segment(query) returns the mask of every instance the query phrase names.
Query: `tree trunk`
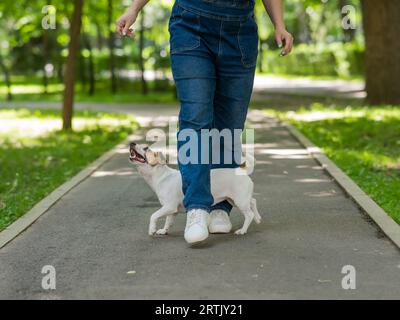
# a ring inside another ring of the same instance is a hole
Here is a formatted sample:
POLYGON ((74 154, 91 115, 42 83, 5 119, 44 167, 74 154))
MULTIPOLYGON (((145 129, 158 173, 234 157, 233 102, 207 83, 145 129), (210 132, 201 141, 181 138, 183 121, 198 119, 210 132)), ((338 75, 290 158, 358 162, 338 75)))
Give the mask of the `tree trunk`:
POLYGON ((64 92, 63 115, 63 129, 68 130, 72 128, 73 105, 74 95, 74 84, 76 69, 76 64, 77 58, 79 51, 79 39, 81 27, 82 19, 83 0, 74 0, 74 10, 72 20, 71 22, 70 39, 68 57, 67 59, 64 80, 64 85, 65 87, 64 92))
POLYGON ((263 41, 260 36, 259 40, 259 44, 258 53, 259 51, 258 58, 258 68, 260 73, 263 73, 264 71, 263 64, 264 54, 264 50, 263 45, 264 41, 263 41))
MULTIPOLYGON (((86 70, 86 63, 85 58, 83 55, 82 50, 80 50, 79 55, 79 61, 78 68, 79 76, 81 84, 82 92, 85 92, 87 83, 86 70)), ((80 47, 83 47, 81 43, 80 47)))
MULTIPOLYGON (((43 64, 42 68, 43 74, 43 84, 44 88, 43 93, 46 94, 48 93, 48 79, 47 75, 46 66, 49 63, 50 59, 49 35, 49 30, 45 29, 43 31, 43 39, 42 37, 43 43, 42 41, 43 49, 43 64)), ((46 5, 50 5, 52 4, 50 0, 48 0, 46 5)))
POLYGON ((93 97, 95 90, 95 72, 94 65, 92 48, 91 43, 89 37, 85 34, 83 34, 83 39, 85 47, 88 51, 89 52, 88 61, 88 67, 89 83, 89 87, 88 94, 93 97))
POLYGON ((97 47, 100 51, 103 47, 103 36, 102 36, 100 24, 99 25, 98 21, 96 21, 94 22, 96 30, 97 47))
POLYGON ((6 65, 5 65, 1 56, 0 57, 0 67, 3 71, 4 75, 4 79, 7 89, 7 96, 6 100, 9 101, 13 100, 12 99, 11 82, 10 72, 6 65))
POLYGON ((48 79, 47 75, 46 66, 48 64, 49 60, 49 38, 48 31, 46 30, 44 30, 43 37, 43 65, 42 69, 43 75, 43 81, 44 91, 43 89, 44 94, 47 94, 48 92, 48 79))
POLYGON ((400 43, 397 38, 400 33, 400 1, 396 0, 362 0, 363 19, 366 45, 366 59, 365 63, 366 77, 366 87, 369 103, 374 104, 400 104, 400 43))
POLYGON ((111 91, 114 95, 117 91, 117 82, 115 68, 115 57, 114 53, 115 43, 115 33, 112 29, 111 31, 111 26, 113 23, 113 5, 112 0, 108 0, 108 19, 109 37, 108 41, 110 58, 109 63, 110 63, 111 85, 111 91))
POLYGON ((145 79, 145 69, 143 53, 144 47, 144 10, 142 10, 140 14, 141 14, 140 21, 139 43, 139 68, 141 73, 142 93, 143 95, 147 95, 148 91, 147 83, 145 79))

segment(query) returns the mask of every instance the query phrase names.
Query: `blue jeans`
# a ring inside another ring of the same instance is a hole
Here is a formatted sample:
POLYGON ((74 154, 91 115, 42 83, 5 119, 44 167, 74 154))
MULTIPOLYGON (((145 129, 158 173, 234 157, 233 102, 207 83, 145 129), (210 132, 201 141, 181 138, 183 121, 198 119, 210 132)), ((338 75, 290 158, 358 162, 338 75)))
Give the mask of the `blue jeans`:
POLYGON ((233 168, 240 165, 240 160, 225 162, 225 153, 241 153, 241 145, 234 141, 226 144, 222 138, 218 147, 221 153, 219 163, 202 163, 200 150, 196 155, 198 162, 183 162, 179 154, 183 147, 193 137, 181 135, 187 128, 196 134, 199 148, 202 143, 211 144, 210 140, 202 142, 201 129, 229 130, 233 134, 234 129, 243 130, 252 91, 258 50, 258 34, 253 12, 254 0, 176 0, 169 23, 171 58, 171 66, 181 106, 179 116, 178 147, 178 161, 184 196, 184 205, 187 211, 194 209, 203 209, 207 211, 221 209, 229 213, 232 207, 227 200, 213 206, 213 199, 210 189, 210 170, 220 168, 233 168))

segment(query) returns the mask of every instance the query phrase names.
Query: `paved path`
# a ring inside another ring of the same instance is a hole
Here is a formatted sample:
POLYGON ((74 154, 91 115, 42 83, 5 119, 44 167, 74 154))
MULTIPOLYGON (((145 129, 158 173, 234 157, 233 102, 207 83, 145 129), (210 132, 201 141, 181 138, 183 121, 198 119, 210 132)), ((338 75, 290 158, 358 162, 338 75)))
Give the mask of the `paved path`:
MULTIPOLYGON (((211 236, 206 246, 196 249, 188 248, 183 240, 184 215, 180 215, 169 236, 150 238, 147 234, 149 215, 159 207, 156 197, 128 162, 126 150, 122 150, 92 175, 66 195, 24 233, 0 250, 0 298, 37 299, 76 298, 169 299, 182 298, 220 299, 225 298, 243 299, 288 298, 400 298, 400 255, 398 250, 363 214, 357 207, 325 173, 288 132, 274 120, 265 118, 259 111, 252 111, 249 116, 251 126, 256 129, 256 156, 258 165, 253 176, 259 208, 264 219, 261 225, 252 224, 246 237, 239 237, 232 234, 211 236), (57 289, 50 291, 41 289, 41 270, 44 265, 53 265, 56 269, 57 289), (343 265, 353 265, 356 269, 356 290, 343 290, 341 286, 343 265)), ((231 216, 236 229, 242 222, 242 216, 235 210, 231 216)), ((176 109, 168 109, 163 116, 167 117, 175 113, 176 109)))
POLYGON ((255 92, 263 91, 266 93, 274 93, 314 96, 331 96, 341 98, 366 98, 365 86, 364 82, 359 80, 319 80, 307 78, 290 78, 271 76, 257 75, 255 79, 254 88, 255 92))
MULTIPOLYGON (((149 215, 159 207, 156 197, 128 162, 126 150, 122 150, 90 177, 72 190, 25 232, 0 250, 0 298, 37 299, 80 298, 164 299, 187 298, 221 299, 312 298, 400 298, 400 255, 398 250, 357 207, 309 156, 301 145, 276 120, 265 118, 258 110, 249 113, 249 126, 256 128, 256 169, 252 176, 256 186, 256 198, 264 220, 261 225, 252 225, 247 236, 213 235, 205 247, 194 249, 188 248, 183 239, 184 216, 180 214, 170 236, 151 238, 146 235, 149 215), (41 289, 41 270, 44 265, 53 265, 56 269, 57 289, 50 291, 41 289), (353 265, 356 270, 356 290, 343 290, 341 286, 343 265, 353 265)), ((164 107, 156 112, 144 107, 135 109, 141 123, 150 126, 165 126, 165 121, 176 115, 176 108, 164 107)), ((236 229, 242 222, 242 217, 235 209, 231 218, 236 229)))

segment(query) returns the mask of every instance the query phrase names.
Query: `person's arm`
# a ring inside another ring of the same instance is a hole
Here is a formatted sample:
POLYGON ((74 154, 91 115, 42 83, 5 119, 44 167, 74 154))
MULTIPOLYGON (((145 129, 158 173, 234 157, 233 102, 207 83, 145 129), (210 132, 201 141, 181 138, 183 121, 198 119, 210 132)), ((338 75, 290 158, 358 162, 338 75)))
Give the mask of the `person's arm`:
POLYGON ((123 36, 127 36, 131 37, 133 35, 133 31, 129 28, 134 24, 140 11, 150 0, 134 0, 129 8, 126 13, 121 16, 116 22, 117 30, 118 33, 123 36))
POLYGON ((292 49, 293 43, 293 37, 286 29, 284 21, 284 13, 282 0, 263 0, 264 6, 275 28, 275 37, 279 48, 283 47, 281 54, 286 55, 290 53, 292 49))

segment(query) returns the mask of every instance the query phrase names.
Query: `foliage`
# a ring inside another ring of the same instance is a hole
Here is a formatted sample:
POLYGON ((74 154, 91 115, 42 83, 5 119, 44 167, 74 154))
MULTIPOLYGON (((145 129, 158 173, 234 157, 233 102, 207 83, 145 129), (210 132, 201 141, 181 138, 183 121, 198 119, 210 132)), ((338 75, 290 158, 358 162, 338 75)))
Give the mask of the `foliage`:
MULTIPOLYGON (((360 5, 358 0, 329 1, 325 3, 319 0, 294 0, 285 2, 285 19, 288 29, 294 34, 296 46, 293 56, 282 59, 276 59, 275 44, 273 29, 261 1, 256 1, 256 14, 260 38, 265 55, 260 54, 260 68, 272 72, 306 75, 314 74, 348 76, 361 74, 363 39, 360 29, 361 23, 360 5), (354 5, 356 14, 353 20, 357 21, 357 29, 349 33, 342 29, 341 7, 337 3, 354 5), (353 43, 342 46, 343 41, 353 43)), ((73 3, 69 1, 51 0, 28 1, 24 0, 3 0, 0 4, 0 68, 13 75, 38 76, 42 78, 45 93, 50 79, 62 84, 63 80, 63 68, 68 51, 70 21, 73 3), (56 8, 56 29, 42 29, 42 20, 45 16, 41 8, 50 4, 56 8)), ((141 30, 138 22, 134 27, 136 34, 136 39, 114 37, 114 53, 117 71, 130 70, 138 70, 139 57, 142 56, 145 63, 145 69, 156 71, 160 78, 165 78, 169 71, 168 18, 173 0, 166 1, 150 1, 144 11, 144 30, 141 30), (144 35, 144 47, 140 49, 138 38, 141 31, 144 35)), ((110 75, 110 54, 109 40, 115 29, 114 21, 130 5, 130 1, 111 1, 113 11, 110 11, 109 0, 85 0, 81 44, 81 53, 78 65, 78 81, 86 85, 91 81, 91 95, 100 91, 95 89, 98 80, 110 75)))
POLYGON ((292 54, 283 58, 279 57, 280 50, 270 50, 266 47, 266 53, 263 57, 263 64, 266 66, 264 72, 276 74, 287 74, 303 76, 334 76, 342 78, 349 78, 363 75, 364 48, 360 45, 356 43, 346 43, 336 42, 328 44, 302 44, 298 45, 292 54))

